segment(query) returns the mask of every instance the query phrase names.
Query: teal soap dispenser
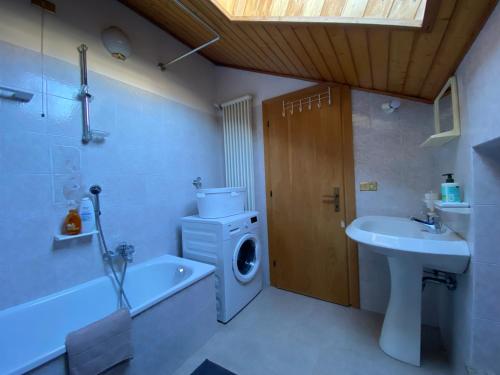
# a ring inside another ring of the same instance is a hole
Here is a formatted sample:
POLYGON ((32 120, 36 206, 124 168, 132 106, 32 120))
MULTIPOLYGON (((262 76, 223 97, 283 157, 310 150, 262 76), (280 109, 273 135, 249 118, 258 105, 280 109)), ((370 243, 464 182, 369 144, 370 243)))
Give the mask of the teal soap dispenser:
POLYGON ((457 203, 461 202, 461 198, 460 185, 456 183, 453 177, 453 173, 448 173, 441 175, 446 177, 446 181, 441 184, 441 198, 442 202, 447 203, 457 203))

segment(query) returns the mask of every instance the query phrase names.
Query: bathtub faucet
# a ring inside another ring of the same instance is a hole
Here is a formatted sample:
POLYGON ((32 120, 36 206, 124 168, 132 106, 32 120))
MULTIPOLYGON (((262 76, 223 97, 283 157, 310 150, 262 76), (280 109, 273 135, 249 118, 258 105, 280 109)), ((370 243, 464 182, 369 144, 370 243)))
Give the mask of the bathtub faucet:
POLYGON ((129 263, 133 262, 133 254, 135 253, 135 249, 134 246, 125 242, 122 242, 116 247, 115 254, 121 256, 123 260, 127 263, 129 263))

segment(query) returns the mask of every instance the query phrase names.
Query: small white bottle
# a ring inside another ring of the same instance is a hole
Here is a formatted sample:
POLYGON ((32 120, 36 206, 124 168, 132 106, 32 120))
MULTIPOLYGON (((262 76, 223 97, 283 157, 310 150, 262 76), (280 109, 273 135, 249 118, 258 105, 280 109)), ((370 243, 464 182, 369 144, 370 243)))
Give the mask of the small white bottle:
POLYGON ((79 212, 82 222, 82 233, 87 233, 96 230, 96 226, 94 208, 91 198, 85 197, 81 199, 79 212))

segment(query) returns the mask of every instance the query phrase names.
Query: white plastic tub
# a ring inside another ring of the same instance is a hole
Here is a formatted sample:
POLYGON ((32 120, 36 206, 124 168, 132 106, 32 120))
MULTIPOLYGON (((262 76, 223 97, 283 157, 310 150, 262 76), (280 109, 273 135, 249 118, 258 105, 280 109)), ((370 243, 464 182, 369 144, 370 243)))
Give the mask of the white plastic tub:
POLYGON ((200 217, 209 219, 225 217, 239 214, 244 212, 244 207, 246 199, 246 188, 242 187, 230 187, 226 188, 199 189, 197 192, 197 198, 198 212, 200 217))

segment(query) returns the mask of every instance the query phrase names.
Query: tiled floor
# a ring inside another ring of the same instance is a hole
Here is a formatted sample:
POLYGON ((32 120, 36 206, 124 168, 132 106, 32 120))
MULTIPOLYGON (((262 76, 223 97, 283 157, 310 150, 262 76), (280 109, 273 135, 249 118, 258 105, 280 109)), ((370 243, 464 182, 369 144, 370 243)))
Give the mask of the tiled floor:
POLYGON ((240 375, 290 375, 299 374, 352 375, 356 374, 371 375, 402 375, 423 374, 446 375, 450 374, 443 350, 439 347, 437 331, 429 328, 424 329, 423 338, 424 343, 422 367, 418 368, 395 360, 384 354, 378 347, 378 337, 382 322, 382 315, 344 307, 273 288, 266 288, 258 297, 227 325, 221 325, 215 335, 199 350, 195 353, 176 371, 175 375, 188 375, 206 358, 240 375))

